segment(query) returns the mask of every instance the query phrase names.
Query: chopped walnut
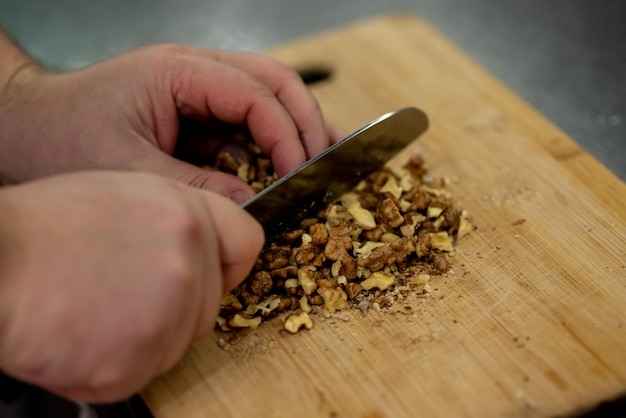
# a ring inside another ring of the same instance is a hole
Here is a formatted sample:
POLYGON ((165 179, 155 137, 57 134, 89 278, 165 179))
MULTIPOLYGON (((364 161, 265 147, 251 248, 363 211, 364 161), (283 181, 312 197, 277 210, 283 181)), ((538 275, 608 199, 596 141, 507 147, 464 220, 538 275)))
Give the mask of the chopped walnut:
POLYGON ((421 235, 416 237, 415 246, 415 251, 418 257, 425 257, 430 254, 431 244, 431 239, 430 235, 421 235))
POLYGON ((228 327, 233 328, 249 328, 256 329, 260 325, 262 321, 262 317, 254 317, 252 318, 246 317, 241 314, 237 313, 228 320, 227 323, 228 327))
POLYGON ((237 169, 237 176, 246 182, 248 182, 252 176, 251 175, 251 166, 247 163, 242 163, 237 169))
POLYGON ((405 223, 400 227, 400 231, 402 235, 406 237, 410 237, 414 235, 418 225, 426 219, 426 217, 416 212, 411 212, 406 214, 405 215, 405 223))
POLYGON ((251 305, 246 309, 245 314, 249 316, 253 316, 258 312, 260 312, 262 316, 268 316, 280 306, 281 302, 281 298, 276 295, 272 295, 255 305, 251 305))
POLYGON ((265 296, 271 290, 273 283, 271 276, 267 271, 260 271, 253 274, 251 278, 246 282, 246 287, 255 295, 265 296))
POLYGON ((385 233, 381 236, 380 241, 384 243, 388 243, 393 242, 399 239, 400 239, 400 237, 394 233, 388 232, 389 233, 385 233))
POLYGON ((430 195, 424 191, 419 190, 413 199, 413 203, 418 211, 423 212, 428 208, 432 200, 430 195))
POLYGON ((327 259, 332 260, 336 260, 344 254, 347 250, 352 248, 352 241, 350 236, 339 236, 333 237, 331 236, 328 241, 325 247, 324 253, 327 259))
POLYGON ((348 209, 340 205, 331 205, 327 215, 326 216, 326 221, 329 226, 334 226, 346 221, 350 221, 352 218, 352 216, 348 210, 348 209))
POLYGON ((443 231, 445 232, 430 233, 431 248, 443 251, 450 252, 454 251, 453 247, 447 232, 443 231))
POLYGON ((318 246, 323 246, 328 242, 329 234, 328 230, 324 224, 320 223, 315 223, 309 227, 309 234, 311 238, 311 243, 318 246))
POLYGON ((297 290, 300 285, 298 279, 291 278, 293 279, 287 279, 284 283, 284 287, 287 294, 293 294, 297 293, 297 290))
POLYGON ((364 230, 370 230, 376 228, 376 222, 373 215, 369 210, 365 209, 361 206, 360 202, 357 201, 353 203, 348 207, 348 212, 352 215, 355 225, 356 225, 364 230))
POLYGON ((285 243, 289 245, 292 245, 301 240, 302 236, 303 235, 305 231, 302 229, 298 229, 291 231, 287 232, 282 235, 281 240, 285 243))
POLYGON ((399 186, 395 177, 390 177, 385 184, 381 189, 380 192, 388 192, 395 198, 399 200, 403 192, 402 188, 399 186))
POLYGON ((385 265, 388 259, 388 258, 392 256, 392 253, 389 242, 373 249, 370 254, 366 257, 359 257, 357 260, 357 265, 359 266, 368 268, 369 270, 373 272, 381 270, 385 265))
POLYGON ((302 311, 306 313, 310 313, 312 310, 311 306, 310 305, 306 296, 302 296, 299 300, 299 306, 302 311))
POLYGON ((334 312, 337 310, 345 309, 347 306, 347 295, 343 290, 339 288, 328 287, 324 287, 317 290, 318 294, 321 295, 324 300, 324 308, 329 312, 334 312))
POLYGON ((230 293, 227 293, 222 297, 220 309, 221 309, 221 312, 230 313, 241 311, 243 308, 243 306, 236 296, 230 293))
POLYGON ((374 272, 371 276, 360 283, 364 290, 370 290, 374 288, 377 288, 381 290, 385 290, 389 288, 395 281, 394 276, 390 275, 380 272, 374 272))
POLYGON ((278 279, 285 280, 296 277, 297 273, 297 267, 293 265, 290 265, 285 267, 270 271, 270 276, 271 274, 272 279, 276 280, 278 279))
POLYGON ((353 242, 353 251, 357 256, 359 258, 363 258, 367 257, 371 254, 373 250, 386 244, 382 242, 368 241, 364 244, 357 242, 353 242))
POLYGON ((457 231, 458 231, 460 223, 460 216, 457 210, 452 207, 447 207, 443 212, 441 216, 444 219, 440 227, 447 230, 448 234, 452 234, 457 231))
POLYGON ((431 253, 429 258, 433 265, 435 267, 440 271, 438 272, 445 273, 449 268, 449 263, 445 254, 433 252, 434 253, 431 253))
POLYGON ((304 291, 305 295, 309 295, 316 291, 318 287, 317 280, 318 282, 318 273, 314 270, 309 267, 303 267, 298 270, 298 282, 304 291))
POLYGON ((426 293, 430 291, 430 284, 429 286, 430 278, 430 274, 420 274, 411 277, 410 284, 414 285, 416 292, 421 293, 426 293))
MULTIPOLYGON (((406 299, 411 293, 425 295, 430 291, 430 280, 451 270, 449 256, 454 255, 454 243, 475 229, 469 218, 468 212, 455 206, 447 187, 451 182, 427 173, 422 155, 414 154, 404 166, 383 167, 327 207, 316 213, 317 217, 304 219, 297 228, 287 232, 264 248, 247 279, 240 285, 222 298, 217 326, 225 332, 241 328, 253 328, 281 312, 292 313, 285 319, 284 328, 293 334, 304 327, 310 329, 314 324, 308 314, 323 314, 327 317, 349 317, 344 313, 334 313, 351 307, 361 310, 365 316, 369 309, 382 311, 400 301, 410 307, 406 299)), ((219 169, 236 174, 259 192, 278 178, 270 161, 253 142, 240 153, 222 150, 215 161, 219 169)))
POLYGON ((381 223, 387 224, 393 228, 400 226, 404 223, 404 218, 392 198, 385 198, 381 203, 376 213, 376 219, 381 223))
POLYGON ((232 174, 237 175, 240 163, 233 154, 229 151, 225 150, 218 151, 216 158, 216 164, 218 170, 232 174))
POLYGON ((313 328, 313 322, 307 312, 302 312, 298 314, 290 314, 286 319, 283 325, 284 329, 293 334, 297 334, 302 327, 303 327, 309 330, 313 328))
POLYGON ((439 207, 433 206, 429 206, 427 209, 427 216, 429 219, 433 219, 439 217, 443 211, 443 209, 439 207))
POLYGON ((375 242, 379 241, 383 234, 384 234, 383 229, 379 226, 377 226, 377 227, 371 230, 363 231, 361 234, 362 239, 367 240, 365 241, 375 242))
POLYGON ((345 287, 347 295, 350 300, 354 299, 362 290, 364 290, 363 286, 361 284, 353 282, 349 282, 345 287))
POLYGON ((291 246, 283 246, 271 245, 268 249, 263 252, 263 256, 264 262, 266 269, 270 271, 285 267, 289 264, 289 259, 291 252, 291 246))
POLYGON ((461 212, 458 231, 457 236, 457 238, 461 238, 467 235, 473 230, 475 229, 475 226, 470 222, 468 213, 465 209, 461 212))
POLYGON ((319 247, 310 242, 309 243, 303 244, 298 248, 295 257, 296 262, 298 265, 307 264, 314 260, 320 251, 319 247))
POLYGON ((340 276, 345 276, 347 280, 354 280, 357 276, 357 265, 356 260, 347 253, 343 253, 337 261, 341 264, 338 271, 340 276))

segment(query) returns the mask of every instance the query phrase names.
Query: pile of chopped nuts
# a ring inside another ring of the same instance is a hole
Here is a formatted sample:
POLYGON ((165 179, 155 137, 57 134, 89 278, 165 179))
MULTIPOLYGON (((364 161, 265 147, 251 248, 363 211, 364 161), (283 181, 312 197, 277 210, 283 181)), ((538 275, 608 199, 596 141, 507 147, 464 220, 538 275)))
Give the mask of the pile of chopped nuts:
POLYGON ((218 152, 214 163, 207 168, 214 168, 221 171, 235 175, 248 183, 257 193, 269 186, 277 180, 277 175, 271 163, 270 158, 266 156, 254 142, 249 142, 242 145, 240 143, 237 151, 237 156, 232 152, 224 149, 218 152))
MULTIPOLYGON (((474 229, 467 212, 455 207, 444 181, 432 179, 425 168, 423 158, 416 154, 401 168, 383 167, 319 213, 317 217, 303 220, 299 227, 266 244, 247 280, 222 298, 218 326, 223 331, 234 331, 244 328, 256 328, 264 321, 283 313, 287 314, 282 327, 290 333, 313 328, 311 312, 327 316, 353 307, 366 315, 369 309, 381 310, 413 294, 425 295, 430 291, 430 275, 444 275, 450 268, 448 257, 454 254, 454 242, 474 229)), ((216 162, 218 168, 238 175, 259 191, 276 179, 269 160, 253 149, 254 156, 239 160, 227 151, 221 151, 216 162)))

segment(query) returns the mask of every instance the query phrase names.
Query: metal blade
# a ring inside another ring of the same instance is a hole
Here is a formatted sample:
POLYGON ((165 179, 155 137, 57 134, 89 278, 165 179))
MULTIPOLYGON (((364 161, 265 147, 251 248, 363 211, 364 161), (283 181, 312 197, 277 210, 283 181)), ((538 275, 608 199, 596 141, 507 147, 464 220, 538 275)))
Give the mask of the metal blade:
POLYGON ((428 126, 428 119, 421 110, 411 107, 407 107, 384 115, 363 127, 309 161, 299 168, 278 180, 245 203, 243 207, 261 223, 265 231, 266 237, 270 239, 298 226, 300 221, 308 217, 315 217, 317 212, 357 185, 363 179, 382 166, 426 130, 428 126))

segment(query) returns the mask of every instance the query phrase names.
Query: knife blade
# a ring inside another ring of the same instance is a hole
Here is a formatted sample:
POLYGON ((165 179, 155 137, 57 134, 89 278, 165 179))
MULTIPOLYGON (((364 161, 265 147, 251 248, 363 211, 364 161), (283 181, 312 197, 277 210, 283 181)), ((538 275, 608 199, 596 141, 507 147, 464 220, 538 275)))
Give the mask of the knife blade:
POLYGON ((374 120, 332 146, 297 169, 281 178, 246 202, 243 207, 262 224, 268 240, 298 226, 303 219, 316 216, 317 212, 357 185, 360 181, 381 167, 425 131, 428 127, 428 119, 424 112, 414 107, 406 107, 386 114, 374 120))

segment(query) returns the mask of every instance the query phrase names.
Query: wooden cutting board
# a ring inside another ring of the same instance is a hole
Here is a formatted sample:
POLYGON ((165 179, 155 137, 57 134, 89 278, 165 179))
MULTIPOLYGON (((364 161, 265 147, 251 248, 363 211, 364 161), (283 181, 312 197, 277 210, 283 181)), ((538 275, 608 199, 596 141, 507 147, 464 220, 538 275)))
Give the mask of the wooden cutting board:
POLYGON ((218 347, 216 335, 196 342, 178 367, 149 386, 142 395, 156 418, 231 417, 354 417, 365 418, 418 417, 543 417, 575 413, 626 392, 626 185, 539 114, 420 19, 395 14, 308 38, 271 51, 273 56, 298 68, 324 68, 332 70, 331 78, 312 87, 331 123, 350 131, 391 110, 412 104, 429 114, 432 128, 417 142, 433 174, 459 178, 449 189, 471 214, 479 229, 460 241, 453 261, 454 275, 433 279, 431 297, 411 299, 412 314, 349 313, 349 321, 316 319, 315 328, 292 336, 279 332, 280 321, 269 322, 226 351, 218 347))

